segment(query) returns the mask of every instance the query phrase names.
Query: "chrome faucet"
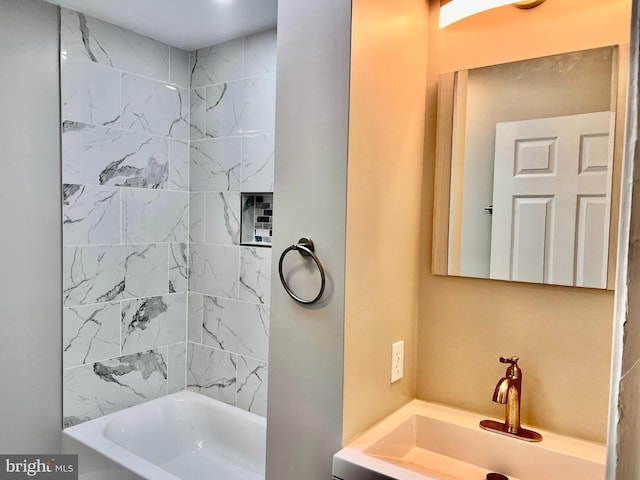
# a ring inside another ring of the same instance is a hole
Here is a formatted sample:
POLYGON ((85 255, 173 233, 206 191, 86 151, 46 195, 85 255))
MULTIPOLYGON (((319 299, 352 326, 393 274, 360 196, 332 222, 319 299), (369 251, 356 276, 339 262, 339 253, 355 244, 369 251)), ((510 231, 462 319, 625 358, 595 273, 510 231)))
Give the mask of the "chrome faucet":
POLYGON ((542 440, 542 436, 536 432, 522 428, 520 422, 520 409, 522 378, 522 372, 517 363, 520 358, 513 356, 508 358, 500 357, 499 362, 509 364, 504 377, 499 380, 494 390, 493 399, 494 402, 506 405, 505 410, 505 419, 504 423, 497 422, 492 420, 484 420, 480 422, 480 427, 486 430, 492 431, 506 435, 533 442, 538 442, 542 440))

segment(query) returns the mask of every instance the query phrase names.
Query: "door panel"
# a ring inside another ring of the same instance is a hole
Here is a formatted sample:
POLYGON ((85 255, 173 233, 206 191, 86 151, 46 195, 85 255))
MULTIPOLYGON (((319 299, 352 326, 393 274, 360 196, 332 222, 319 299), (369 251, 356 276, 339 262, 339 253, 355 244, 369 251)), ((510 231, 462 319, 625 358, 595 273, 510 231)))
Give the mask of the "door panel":
POLYGON ((496 127, 496 137, 490 278, 605 288, 606 284, 609 224, 613 149, 613 112, 599 112, 595 113, 522 121, 498 123, 496 127))

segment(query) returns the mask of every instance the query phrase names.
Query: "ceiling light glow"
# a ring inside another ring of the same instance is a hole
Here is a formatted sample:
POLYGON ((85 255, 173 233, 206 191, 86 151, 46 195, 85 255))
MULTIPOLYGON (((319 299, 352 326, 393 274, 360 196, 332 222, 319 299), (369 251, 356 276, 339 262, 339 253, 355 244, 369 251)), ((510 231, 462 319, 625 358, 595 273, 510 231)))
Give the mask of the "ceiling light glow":
POLYGON ((515 4, 522 8, 531 8, 537 6, 545 0, 513 1, 515 0, 441 0, 439 23, 441 29, 457 21, 480 12, 491 9, 510 4, 515 4))

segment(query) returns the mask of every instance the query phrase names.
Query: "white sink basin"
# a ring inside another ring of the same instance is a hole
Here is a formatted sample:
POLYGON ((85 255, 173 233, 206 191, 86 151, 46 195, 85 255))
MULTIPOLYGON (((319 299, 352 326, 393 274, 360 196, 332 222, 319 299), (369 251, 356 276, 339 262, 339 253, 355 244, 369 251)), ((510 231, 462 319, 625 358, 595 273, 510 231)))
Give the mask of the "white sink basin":
POLYGON ((541 443, 531 443, 483 430, 478 425, 483 416, 439 405, 414 400, 379 423, 334 456, 333 473, 335 477, 345 480, 391 479, 432 480, 484 480, 489 472, 501 473, 511 480, 603 480, 605 469, 605 446, 537 430, 544 437, 541 443))

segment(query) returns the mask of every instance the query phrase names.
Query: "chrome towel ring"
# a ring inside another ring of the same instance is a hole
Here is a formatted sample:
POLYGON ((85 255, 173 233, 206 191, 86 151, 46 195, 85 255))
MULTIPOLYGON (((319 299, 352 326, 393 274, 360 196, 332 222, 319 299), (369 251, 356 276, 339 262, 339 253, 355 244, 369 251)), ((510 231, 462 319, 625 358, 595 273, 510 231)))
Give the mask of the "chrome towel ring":
POLYGON ((324 292, 326 284, 325 272, 322 264, 314 252, 314 245, 312 240, 303 237, 299 239, 297 244, 292 245, 285 249, 282 253, 279 260, 279 275, 283 286, 286 291, 296 302, 307 305, 316 303, 322 296, 324 292), (286 255, 293 250, 298 251, 302 256, 306 257, 310 256, 316 264, 320 273, 321 279, 321 285, 319 293, 311 300, 305 300, 296 295, 290 288, 286 282, 283 272, 283 261, 286 255))

